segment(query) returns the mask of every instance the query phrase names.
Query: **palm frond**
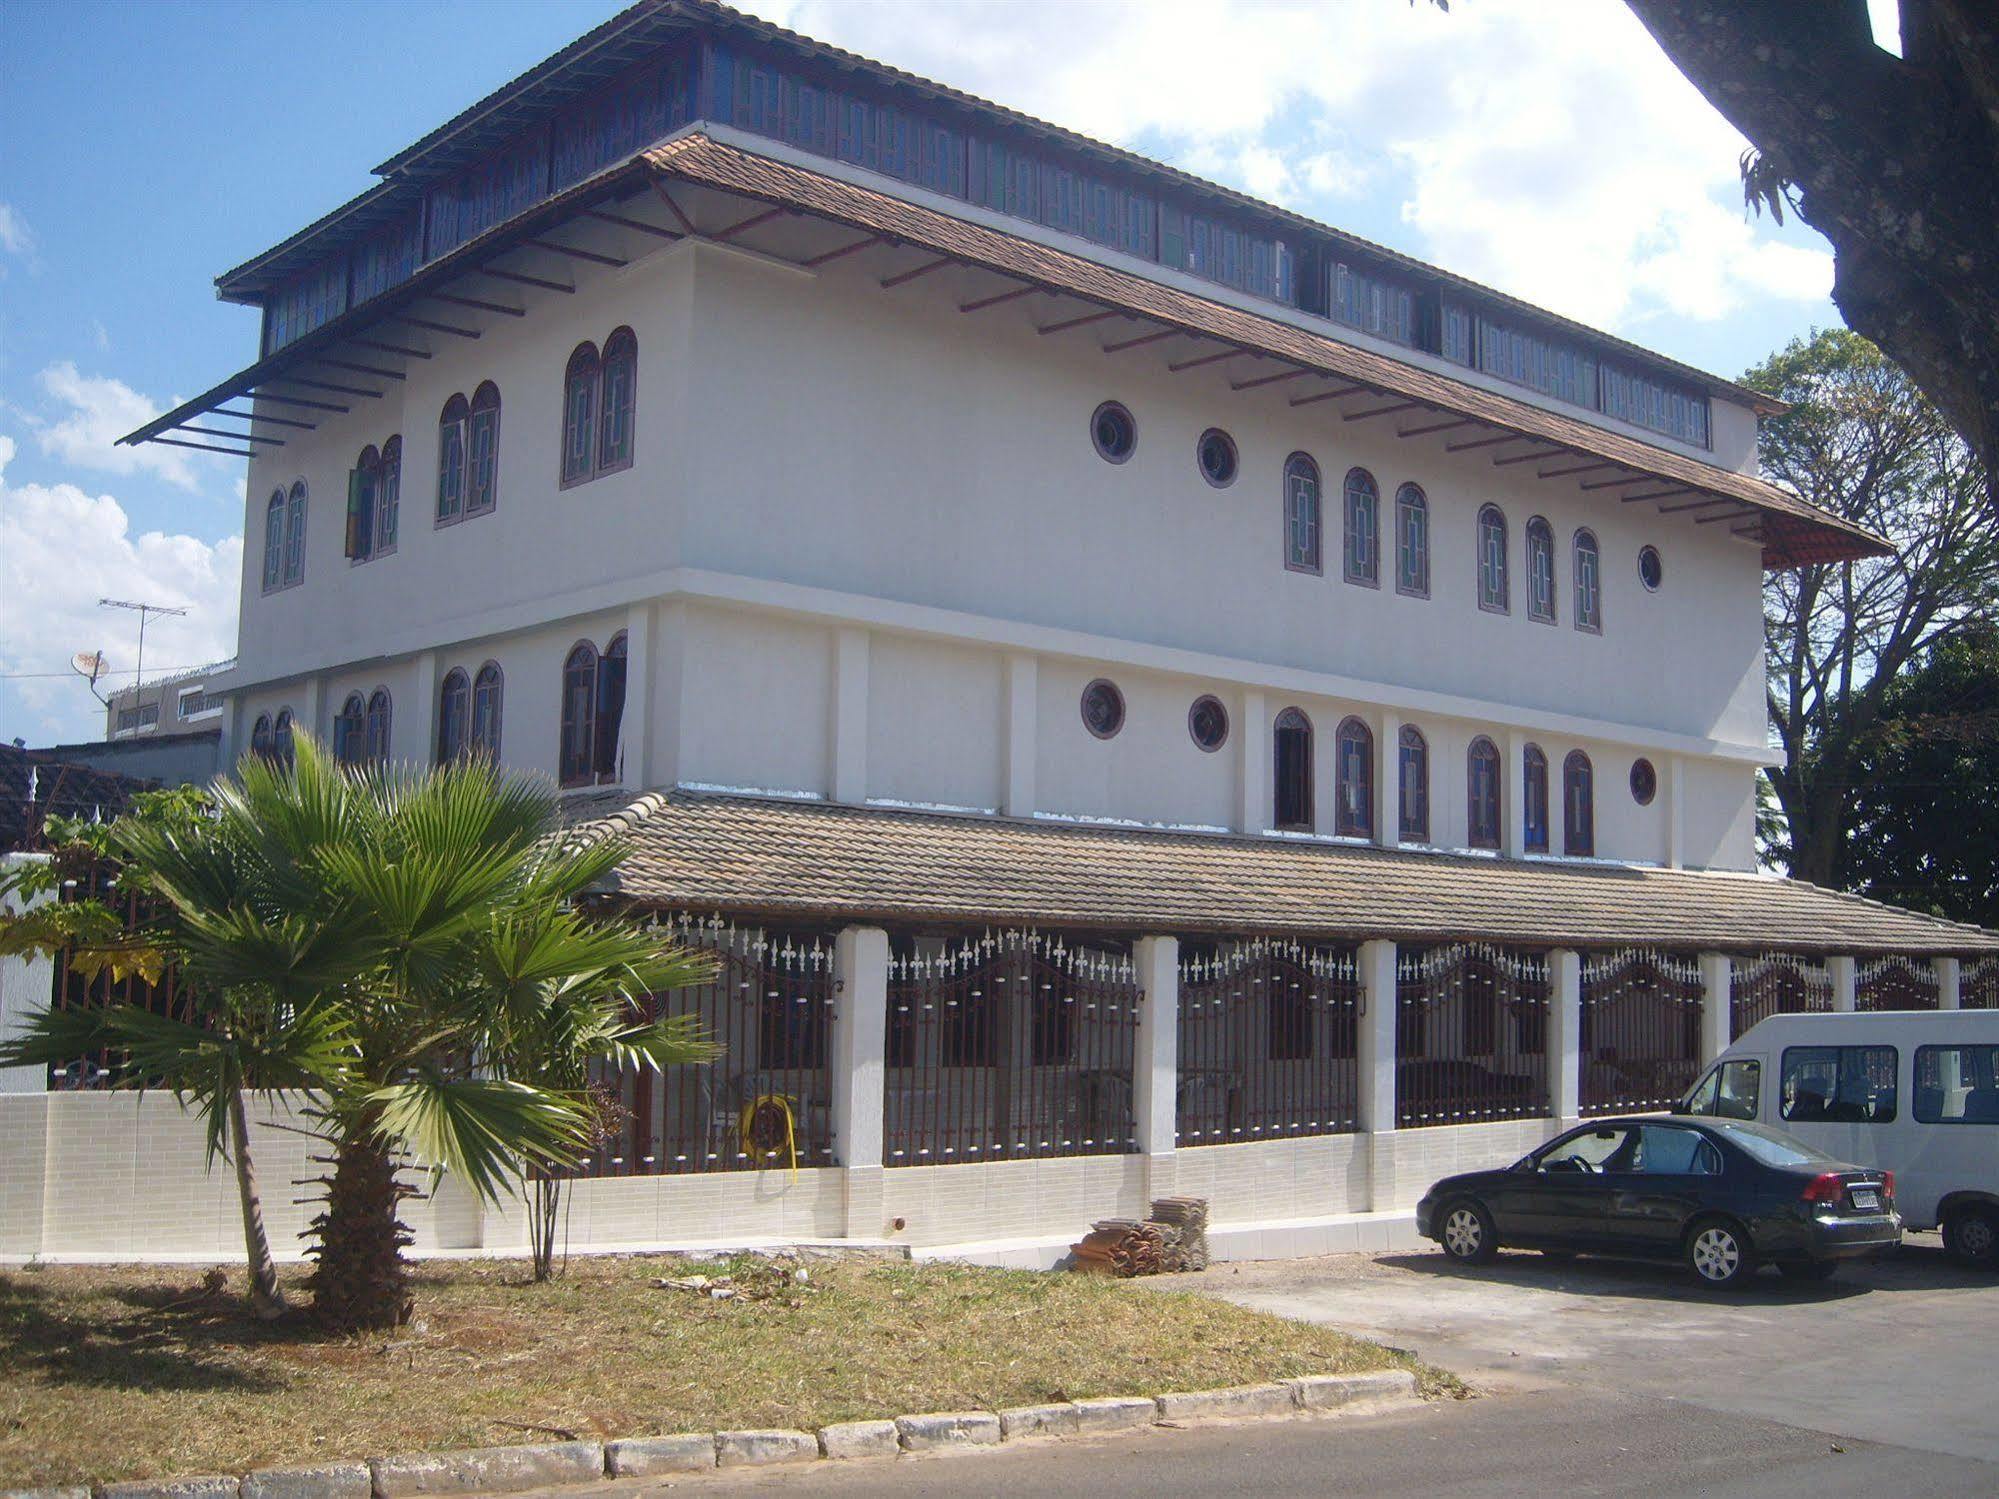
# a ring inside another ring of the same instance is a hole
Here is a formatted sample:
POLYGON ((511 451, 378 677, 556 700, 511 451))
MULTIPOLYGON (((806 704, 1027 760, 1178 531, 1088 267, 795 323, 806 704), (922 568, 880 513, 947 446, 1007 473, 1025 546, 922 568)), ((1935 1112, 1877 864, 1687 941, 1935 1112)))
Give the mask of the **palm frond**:
POLYGON ((421 1161, 460 1174, 483 1200, 491 1203, 512 1192, 523 1164, 555 1169, 574 1164, 588 1149, 590 1115, 582 1098, 514 1081, 450 1078, 426 1069, 402 1081, 372 1090, 364 1100, 379 1122, 378 1131, 384 1142, 407 1150, 421 1161))

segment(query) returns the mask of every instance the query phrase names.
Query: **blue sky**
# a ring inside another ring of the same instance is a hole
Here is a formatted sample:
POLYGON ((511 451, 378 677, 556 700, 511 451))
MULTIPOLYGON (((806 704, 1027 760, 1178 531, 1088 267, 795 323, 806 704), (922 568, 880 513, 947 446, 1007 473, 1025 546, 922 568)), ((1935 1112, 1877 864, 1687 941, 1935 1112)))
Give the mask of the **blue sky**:
MULTIPOLYGON (((0 101, 0 740, 93 738, 102 718, 80 681, 59 676, 71 651, 103 647, 116 669, 131 669, 131 620, 95 607, 99 594, 185 603, 191 615, 148 634, 148 668, 192 664, 232 650, 242 511, 240 463, 170 449, 114 450, 110 438, 252 360, 257 314, 215 301, 212 278, 368 186, 372 165, 617 10, 608 0, 447 0, 112 4, 19 0, 0 9, 8 76, 0 101)), ((1828 250, 1811 230, 1744 219, 1734 178, 1741 143, 1611 0, 1460 0, 1449 15, 1398 0, 1290 4, 1277 0, 761 0, 750 8, 816 36, 1178 164, 1514 292, 1718 373, 1733 375, 1791 337, 1833 321, 1828 250)))

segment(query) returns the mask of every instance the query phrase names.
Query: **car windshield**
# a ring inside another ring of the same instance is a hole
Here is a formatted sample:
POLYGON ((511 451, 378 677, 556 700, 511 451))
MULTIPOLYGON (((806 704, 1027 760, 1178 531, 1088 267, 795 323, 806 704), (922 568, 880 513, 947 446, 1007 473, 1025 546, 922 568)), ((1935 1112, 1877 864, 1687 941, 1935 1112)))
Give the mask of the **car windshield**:
POLYGON ((1790 1134, 1764 1125, 1715 1118, 1709 1126, 1766 1165, 1785 1167, 1829 1162, 1833 1159, 1790 1134))

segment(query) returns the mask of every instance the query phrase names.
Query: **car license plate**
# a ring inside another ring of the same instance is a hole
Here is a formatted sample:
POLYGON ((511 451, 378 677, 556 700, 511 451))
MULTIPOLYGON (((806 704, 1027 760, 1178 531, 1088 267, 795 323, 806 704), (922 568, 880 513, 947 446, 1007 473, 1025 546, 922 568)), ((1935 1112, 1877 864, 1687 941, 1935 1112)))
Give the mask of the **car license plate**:
POLYGON ((1851 1194, 1853 1204, 1857 1209, 1870 1210, 1878 1210, 1880 1203, 1878 1193, 1871 1189, 1854 1189, 1851 1194))

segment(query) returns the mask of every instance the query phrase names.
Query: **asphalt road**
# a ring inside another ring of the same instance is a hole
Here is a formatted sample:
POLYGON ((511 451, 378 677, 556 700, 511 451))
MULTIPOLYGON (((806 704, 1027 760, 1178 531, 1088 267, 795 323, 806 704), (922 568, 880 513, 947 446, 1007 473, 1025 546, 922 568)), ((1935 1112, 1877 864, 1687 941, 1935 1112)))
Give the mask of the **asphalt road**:
MULTIPOLYGON (((1999 1495, 1999 1278, 1957 1271, 1921 1236, 1894 1261, 1857 1267, 1830 1284, 1797 1285, 1765 1275, 1748 1292, 1719 1297, 1695 1290, 1675 1270, 1509 1254, 1482 1270, 1453 1267, 1439 1254, 1393 1253, 1216 1267, 1203 1275, 1142 1282, 1150 1288, 1192 1290, 1370 1335, 1457 1371, 1483 1392, 1480 1398, 1369 1414, 1150 1430, 1119 1436, 912 1458, 767 1469, 603 1485, 600 1496, 883 1495, 927 1499, 1070 1499, 1108 1493, 1172 1496, 1639 1496, 1808 1496, 1999 1495)), ((594 1491, 569 1489, 548 1498, 577 1499, 594 1491)))

